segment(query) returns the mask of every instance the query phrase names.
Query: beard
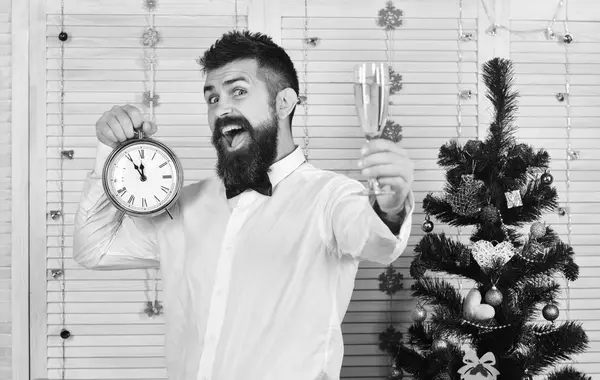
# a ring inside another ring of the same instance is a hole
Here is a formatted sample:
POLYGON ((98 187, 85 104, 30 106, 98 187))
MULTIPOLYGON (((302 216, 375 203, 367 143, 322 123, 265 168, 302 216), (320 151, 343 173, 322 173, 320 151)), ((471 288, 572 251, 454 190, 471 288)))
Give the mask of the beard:
POLYGON ((267 120, 254 128, 244 116, 227 116, 216 120, 214 132, 212 138, 212 143, 217 152, 216 172, 227 188, 232 185, 239 186, 248 185, 265 178, 268 174, 269 169, 277 157, 278 137, 278 119, 273 111, 267 120), (232 139, 224 135, 222 131, 226 126, 236 126, 241 128, 240 134, 245 133, 244 140, 237 149, 231 149, 232 139))

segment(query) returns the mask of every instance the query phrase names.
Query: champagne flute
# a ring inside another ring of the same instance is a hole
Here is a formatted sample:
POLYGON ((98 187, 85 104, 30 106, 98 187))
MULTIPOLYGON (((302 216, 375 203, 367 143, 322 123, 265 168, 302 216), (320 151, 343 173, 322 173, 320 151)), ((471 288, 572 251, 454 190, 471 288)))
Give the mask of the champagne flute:
MULTIPOLYGON (((389 69, 386 63, 369 62, 360 64, 354 68, 354 96, 357 113, 367 141, 380 137, 387 119, 390 89, 389 74, 389 69)), ((366 196, 388 194, 393 194, 393 191, 384 191, 380 186, 376 178, 369 178, 367 187, 362 191, 355 194, 366 196)))

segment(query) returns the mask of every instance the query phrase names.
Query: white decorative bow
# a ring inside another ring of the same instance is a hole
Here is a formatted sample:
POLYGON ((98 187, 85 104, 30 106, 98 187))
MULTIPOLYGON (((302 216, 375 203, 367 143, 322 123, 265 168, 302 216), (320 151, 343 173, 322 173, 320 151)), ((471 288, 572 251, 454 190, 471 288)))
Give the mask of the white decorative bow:
POLYGON ((457 371, 461 376, 461 380, 496 380, 500 373, 494 366, 496 363, 496 359, 493 353, 489 352, 485 354, 480 358, 478 358, 476 352, 472 350, 467 350, 463 359, 463 361, 466 365, 462 367, 457 371))

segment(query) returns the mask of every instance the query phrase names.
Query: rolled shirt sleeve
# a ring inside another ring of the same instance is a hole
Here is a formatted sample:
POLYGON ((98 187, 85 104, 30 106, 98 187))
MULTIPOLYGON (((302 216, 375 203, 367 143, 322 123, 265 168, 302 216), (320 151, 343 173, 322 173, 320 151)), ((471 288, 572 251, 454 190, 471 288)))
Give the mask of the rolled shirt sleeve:
POLYGON ((368 197, 352 194, 365 188, 363 184, 355 180, 341 176, 332 182, 328 192, 328 199, 325 214, 328 237, 328 245, 339 255, 347 255, 359 260, 365 260, 388 265, 398 258, 406 248, 411 231, 412 219, 412 213, 414 209, 414 198, 411 190, 405 202, 405 215, 398 234, 394 234, 376 213, 368 197))

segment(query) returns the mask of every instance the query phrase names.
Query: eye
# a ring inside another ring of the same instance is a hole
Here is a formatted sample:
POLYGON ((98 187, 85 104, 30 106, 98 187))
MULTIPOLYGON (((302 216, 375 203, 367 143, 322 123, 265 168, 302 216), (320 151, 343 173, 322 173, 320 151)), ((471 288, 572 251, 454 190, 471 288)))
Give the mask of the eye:
POLYGON ((233 92, 234 96, 241 96, 247 93, 247 91, 245 89, 241 88, 236 88, 233 92))
POLYGON ((215 104, 218 100, 218 96, 216 95, 212 95, 208 97, 207 102, 209 104, 215 104))

